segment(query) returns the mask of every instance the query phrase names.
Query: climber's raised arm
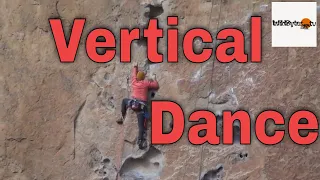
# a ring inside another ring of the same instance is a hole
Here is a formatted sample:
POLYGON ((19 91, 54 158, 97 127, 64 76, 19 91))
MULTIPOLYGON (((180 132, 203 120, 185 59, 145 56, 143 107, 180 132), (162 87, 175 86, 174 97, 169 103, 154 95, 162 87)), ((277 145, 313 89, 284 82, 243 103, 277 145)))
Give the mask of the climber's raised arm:
POLYGON ((132 83, 136 81, 137 81, 138 66, 138 65, 139 64, 135 63, 131 73, 131 81, 132 83))
POLYGON ((149 89, 158 90, 159 88, 159 83, 156 81, 152 81, 154 80, 150 81, 149 80, 148 85, 149 89))
POLYGON ((149 89, 158 90, 159 88, 159 84, 156 79, 156 75, 154 73, 153 76, 153 80, 148 80, 146 81, 146 85, 147 85, 149 89))

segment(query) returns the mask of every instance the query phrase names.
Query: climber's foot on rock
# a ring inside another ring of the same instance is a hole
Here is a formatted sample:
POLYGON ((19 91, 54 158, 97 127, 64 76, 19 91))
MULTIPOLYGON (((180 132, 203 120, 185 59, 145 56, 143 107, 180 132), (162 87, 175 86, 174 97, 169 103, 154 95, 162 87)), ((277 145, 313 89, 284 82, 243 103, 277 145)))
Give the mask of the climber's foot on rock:
POLYGON ((124 122, 123 117, 122 117, 120 118, 116 121, 118 124, 123 124, 123 120, 124 122))

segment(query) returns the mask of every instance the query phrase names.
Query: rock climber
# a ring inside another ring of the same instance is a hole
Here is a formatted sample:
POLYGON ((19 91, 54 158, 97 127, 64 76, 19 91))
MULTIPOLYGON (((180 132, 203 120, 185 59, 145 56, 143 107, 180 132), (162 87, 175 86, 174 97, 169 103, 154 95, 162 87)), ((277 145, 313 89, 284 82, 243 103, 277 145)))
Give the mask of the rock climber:
POLYGON ((131 74, 131 98, 125 98, 122 100, 121 109, 122 116, 117 121, 118 124, 123 124, 124 118, 125 120, 127 108, 130 108, 136 112, 138 121, 139 132, 137 144, 138 144, 140 149, 143 149, 143 143, 144 145, 146 140, 144 136, 146 132, 146 122, 147 118, 146 115, 148 111, 147 105, 148 95, 148 91, 151 90, 157 90, 159 89, 159 85, 156 79, 156 75, 154 73, 153 76, 153 80, 145 80, 145 73, 142 71, 138 71, 138 64, 136 63, 133 68, 133 70, 131 74))

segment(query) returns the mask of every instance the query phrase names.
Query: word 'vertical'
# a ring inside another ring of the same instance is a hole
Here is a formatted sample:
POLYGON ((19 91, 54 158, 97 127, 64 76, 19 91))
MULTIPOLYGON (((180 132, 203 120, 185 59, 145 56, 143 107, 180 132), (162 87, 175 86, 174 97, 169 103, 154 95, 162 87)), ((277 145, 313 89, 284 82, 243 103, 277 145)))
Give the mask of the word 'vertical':
MULTIPOLYGON (((75 19, 73 25, 68 42, 67 41, 63 29, 62 23, 60 19, 49 19, 49 21, 59 56, 61 62, 66 63, 74 62, 79 44, 85 24, 86 19, 75 19)), ((111 61, 116 55, 116 43, 117 39, 111 30, 102 28, 91 30, 86 39, 85 46, 88 57, 93 61, 99 63, 106 63, 111 61), (98 53, 96 48, 104 48, 107 50, 103 53, 98 53), (99 37, 103 37, 105 39, 97 41, 99 37)), ((232 37, 234 41, 228 42, 224 42, 218 45, 215 51, 216 59, 221 62, 226 63, 236 60, 237 62, 244 63, 248 62, 248 56, 245 51, 245 36, 241 30, 234 28, 226 28, 219 31, 216 38, 218 40, 227 40, 228 37, 232 37), (233 53, 228 55, 227 50, 233 48, 233 53)), ((213 38, 210 32, 201 28, 195 28, 190 30, 184 35, 182 43, 184 56, 190 61, 196 63, 201 63, 210 59, 213 53, 213 48, 204 47, 200 53, 195 53, 193 45, 195 38, 201 38, 203 43, 213 43, 213 38)), ((154 63, 163 63, 164 55, 158 52, 158 39, 163 38, 164 34, 163 29, 159 28, 157 19, 150 19, 147 28, 143 30, 143 36, 147 41, 147 56, 149 60, 154 63)), ((171 63, 178 63, 178 29, 173 27, 178 25, 178 17, 174 16, 169 16, 167 19, 167 23, 169 27, 167 30, 167 61, 171 63)), ((131 45, 133 41, 140 39, 141 33, 139 28, 127 29, 123 27, 120 31, 119 45, 120 43, 120 61, 126 63, 131 62, 131 45)), ((251 62, 261 62, 261 17, 251 17, 251 39, 250 37, 251 46, 250 50, 251 54, 250 58, 251 62)))
MULTIPOLYGON (((273 135, 266 133, 266 124, 267 120, 272 120, 277 125, 283 125, 287 122, 288 132, 292 141, 300 145, 307 145, 311 144, 317 140, 319 126, 317 118, 312 112, 305 110, 297 111, 290 117, 289 121, 285 121, 283 117, 278 111, 268 110, 259 114, 256 119, 254 128, 255 130, 255 134, 260 142, 267 145, 274 145, 280 143, 283 139, 285 134, 285 130, 275 130, 273 135), (307 131, 306 135, 300 135, 300 130, 307 131), (307 120, 307 123, 300 123, 302 119, 307 120)), ((185 125, 184 114, 179 105, 171 101, 157 101, 153 100, 151 108, 152 114, 151 144, 171 144, 176 142, 183 136, 185 125), (163 112, 170 112, 173 118, 173 128, 171 132, 167 134, 163 133, 163 112)), ((207 123, 196 124, 190 127, 188 131, 188 138, 191 144, 197 145, 201 145, 207 142, 213 145, 217 145, 221 143, 220 138, 217 134, 217 122, 216 117, 212 112, 204 110, 200 110, 192 113, 189 118, 189 122, 197 122, 201 119, 205 119, 207 123), (206 132, 205 136, 199 136, 199 132, 203 130, 207 131, 206 132)), ((233 113, 230 111, 223 111, 223 126, 222 143, 228 145, 233 144, 233 124, 237 119, 240 123, 240 144, 251 144, 251 120, 249 114, 245 111, 240 110, 233 113)))

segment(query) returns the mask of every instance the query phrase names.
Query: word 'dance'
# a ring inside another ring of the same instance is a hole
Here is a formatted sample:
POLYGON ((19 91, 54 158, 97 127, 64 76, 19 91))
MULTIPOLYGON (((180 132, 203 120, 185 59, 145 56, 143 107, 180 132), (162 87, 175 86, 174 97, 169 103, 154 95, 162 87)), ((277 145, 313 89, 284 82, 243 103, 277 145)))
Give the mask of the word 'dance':
MULTIPOLYGON (((184 132, 184 127, 185 123, 183 111, 178 104, 170 101, 152 101, 152 119, 151 140, 152 144, 171 144, 177 142, 182 136, 184 132), (163 112, 170 112, 173 118, 173 128, 171 132, 166 134, 162 133, 163 122, 162 121, 163 112)), ((318 121, 316 117, 312 112, 303 110, 293 113, 288 122, 289 133, 291 140, 298 144, 305 145, 311 144, 317 140, 318 134, 318 121), (300 130, 307 131, 307 135, 300 135, 300 130), (307 123, 299 123, 302 119, 307 120, 307 123)), ((215 145, 220 144, 220 138, 217 134, 217 122, 216 117, 211 111, 200 110, 192 113, 189 118, 189 122, 197 122, 201 119, 205 119, 207 123, 196 124, 190 127, 188 131, 188 138, 190 142, 195 145, 201 145, 206 142, 215 145), (199 136, 199 132, 205 130, 206 133, 204 137, 199 136)), ((223 116, 222 143, 228 145, 233 144, 233 125, 234 121, 239 120, 240 124, 240 144, 251 144, 251 120, 249 114, 245 111, 237 111, 233 113, 230 111, 224 111, 223 116)), ((262 112, 258 115, 253 128, 255 129, 255 134, 260 142, 267 145, 274 145, 280 143, 283 139, 285 134, 284 130, 275 130, 273 135, 266 133, 266 124, 267 120, 272 120, 275 125, 284 125, 285 121, 283 117, 279 112, 271 110, 262 112)))

